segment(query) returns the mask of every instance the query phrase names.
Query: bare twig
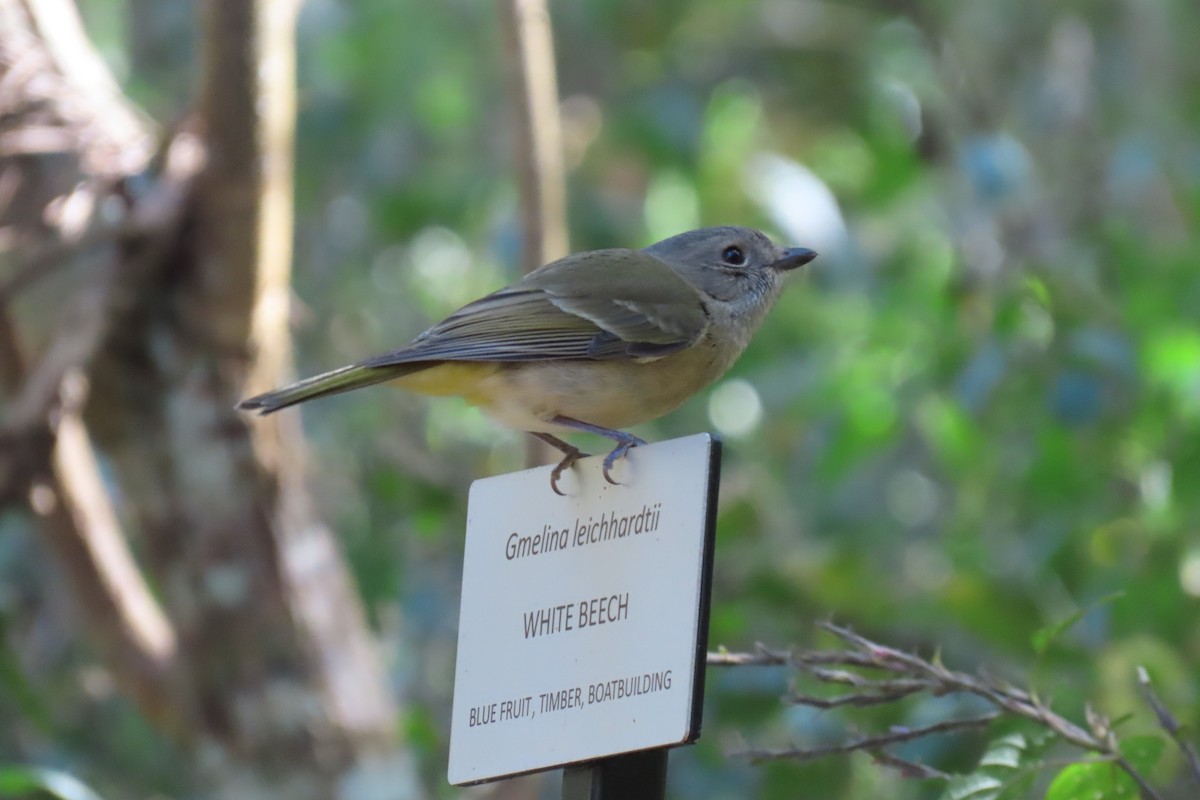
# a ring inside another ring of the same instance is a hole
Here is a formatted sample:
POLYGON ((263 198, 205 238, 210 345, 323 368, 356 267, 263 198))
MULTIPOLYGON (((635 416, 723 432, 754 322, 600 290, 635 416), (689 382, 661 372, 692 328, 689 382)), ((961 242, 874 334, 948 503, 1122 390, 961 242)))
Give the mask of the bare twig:
MULTIPOLYGON (((793 692, 783 699, 788 703, 823 709, 829 709, 846 706, 862 707, 897 702, 911 695, 928 689, 927 683, 922 681, 896 681, 892 682, 874 682, 870 691, 849 693, 833 698, 824 698, 793 692)), ((845 681, 831 680, 830 683, 845 683, 845 681)), ((820 680, 826 680, 821 675, 813 674, 820 680)))
POLYGON ((849 651, 788 651, 774 650, 758 642, 753 653, 734 653, 723 651, 708 654, 706 663, 710 666, 726 667, 739 666, 787 666, 799 668, 809 665, 852 666, 867 668, 885 668, 869 656, 849 651))
POLYGON ((999 716, 996 712, 976 718, 945 721, 918 728, 899 729, 888 733, 870 736, 836 745, 812 748, 800 748, 796 747, 773 750, 748 749, 734 753, 735 756, 747 758, 754 764, 786 759, 802 761, 814 760, 830 756, 862 751, 873 753, 885 747, 931 736, 959 731, 984 728, 999 716))
POLYGON ((947 781, 954 776, 926 765, 896 756, 883 750, 870 751, 874 762, 893 769, 900 773, 903 777, 924 780, 938 780, 947 781))
POLYGON ((1137 785, 1142 796, 1146 800, 1165 800, 1162 796, 1152 784, 1124 757, 1115 757, 1112 761, 1128 774, 1137 785))
POLYGON ((1183 754, 1188 764, 1191 780, 1200 786, 1200 760, 1195 745, 1182 737, 1182 727, 1178 720, 1165 706, 1155 692, 1148 672, 1144 666, 1139 665, 1136 670, 1139 687, 1145 700, 1155 714, 1160 725, 1183 754))
POLYGON ((721 667, 748 666, 792 666, 791 652, 771 650, 761 643, 756 643, 754 652, 748 653, 744 652, 740 653, 723 650, 707 653, 707 665, 721 667))
POLYGON ((1009 713, 1029 719, 1048 727, 1065 740, 1083 749, 1111 755, 1106 743, 1052 711, 1025 692, 964 673, 956 672, 908 653, 873 642, 848 630, 826 622, 820 627, 842 639, 873 659, 880 669, 898 669, 933 682, 937 694, 960 692, 974 695, 1009 713))
MULTIPOLYGON (((977 696, 996 709, 995 713, 974 720, 958 721, 867 737, 833 746, 817 748, 791 748, 777 751, 749 750, 738 753, 756 762, 787 758, 807 760, 856 751, 872 752, 879 763, 899 769, 908 776, 939 777, 920 765, 911 764, 884 751, 885 746, 951 730, 980 727, 1003 713, 1028 719, 1052 731, 1063 740, 1120 767, 1136 783, 1144 799, 1159 800, 1158 792, 1121 753, 1110 722, 1102 715, 1088 708, 1088 730, 1055 713, 1049 706, 1025 690, 986 677, 949 670, 937 660, 929 660, 870 640, 845 628, 825 622, 820 627, 849 645, 847 650, 779 651, 757 644, 753 653, 710 653, 708 663, 714 666, 790 666, 826 684, 848 687, 848 691, 830 699, 791 691, 784 701, 825 709, 846 706, 865 706, 897 701, 922 691, 937 696, 955 693, 977 696), (871 678, 851 670, 879 671, 895 677, 871 678)), ((1179 725, 1159 703, 1148 698, 1162 725, 1188 756, 1189 764, 1197 764, 1195 749, 1177 739, 1179 725)), ((1200 781, 1200 766, 1193 766, 1193 773, 1200 781)), ((1144 692, 1149 681, 1143 681, 1144 692)))

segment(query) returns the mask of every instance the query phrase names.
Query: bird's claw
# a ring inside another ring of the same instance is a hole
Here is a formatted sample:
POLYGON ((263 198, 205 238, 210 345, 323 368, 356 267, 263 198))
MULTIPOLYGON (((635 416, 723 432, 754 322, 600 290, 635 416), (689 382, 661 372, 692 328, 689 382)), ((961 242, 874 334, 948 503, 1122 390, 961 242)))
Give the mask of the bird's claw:
POLYGON ((604 459, 602 470, 602 474, 606 481, 612 485, 620 485, 620 482, 616 480, 611 476, 610 471, 617 461, 625 457, 630 449, 637 446, 647 444, 644 440, 633 436, 629 436, 620 442, 604 459))
POLYGON ((576 448, 572 448, 556 466, 552 470, 550 476, 550 481, 551 489, 559 496, 563 497, 568 496, 558 488, 558 480, 566 470, 572 467, 576 461, 589 455, 576 448))
MULTIPOLYGON (((611 475, 611 470, 617 461, 624 457, 632 447, 647 444, 644 440, 624 432, 591 425, 571 418, 557 416, 549 421, 571 428, 601 435, 613 440, 617 443, 613 450, 607 454, 603 462, 602 474, 607 482, 612 485, 621 485, 611 475)), ((563 497, 568 496, 558 488, 558 482, 564 472, 581 459, 588 455, 572 445, 554 436, 544 432, 530 432, 533 436, 564 453, 564 457, 552 470, 550 476, 551 489, 556 494, 563 497)))

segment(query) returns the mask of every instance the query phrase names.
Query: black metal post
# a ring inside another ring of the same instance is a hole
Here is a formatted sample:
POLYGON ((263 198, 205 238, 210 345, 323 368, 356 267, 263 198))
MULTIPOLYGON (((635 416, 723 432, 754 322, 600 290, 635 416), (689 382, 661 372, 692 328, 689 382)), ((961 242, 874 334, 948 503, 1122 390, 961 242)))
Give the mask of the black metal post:
POLYGON ((668 756, 668 748, 658 748, 620 755, 565 768, 563 772, 562 800, 664 800, 665 796, 668 756))

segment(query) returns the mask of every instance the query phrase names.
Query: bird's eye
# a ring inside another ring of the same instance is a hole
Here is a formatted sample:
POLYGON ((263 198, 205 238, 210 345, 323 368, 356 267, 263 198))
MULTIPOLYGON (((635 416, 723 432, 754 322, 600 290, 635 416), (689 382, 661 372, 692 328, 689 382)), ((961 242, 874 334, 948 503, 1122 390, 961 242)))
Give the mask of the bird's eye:
POLYGON ((745 264, 745 256, 743 250, 737 246, 729 246, 722 252, 722 259, 724 263, 733 266, 741 266, 745 264))

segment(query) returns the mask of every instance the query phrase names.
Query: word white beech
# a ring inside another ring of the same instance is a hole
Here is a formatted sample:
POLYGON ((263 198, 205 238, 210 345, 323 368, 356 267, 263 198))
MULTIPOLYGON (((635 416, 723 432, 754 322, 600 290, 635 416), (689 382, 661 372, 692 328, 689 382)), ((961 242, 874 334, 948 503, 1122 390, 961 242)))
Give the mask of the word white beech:
POLYGON ((524 629, 524 639, 605 624, 627 619, 629 615, 629 592, 582 600, 577 603, 561 604, 534 609, 523 613, 524 629))

